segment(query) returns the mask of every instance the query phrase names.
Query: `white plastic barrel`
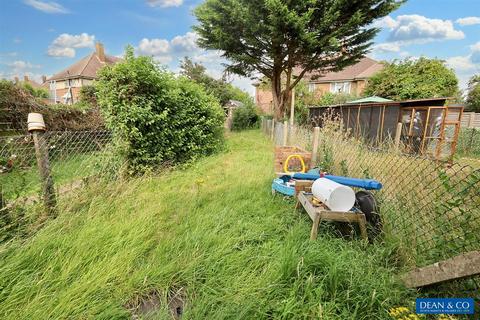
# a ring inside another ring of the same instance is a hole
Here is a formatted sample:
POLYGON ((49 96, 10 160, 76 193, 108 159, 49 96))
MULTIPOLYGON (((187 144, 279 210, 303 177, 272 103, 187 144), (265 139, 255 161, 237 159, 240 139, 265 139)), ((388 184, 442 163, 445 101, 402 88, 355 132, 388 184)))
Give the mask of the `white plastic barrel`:
POLYGON ((350 187, 339 184, 333 181, 326 178, 320 178, 315 180, 312 186, 312 191, 313 195, 333 211, 337 211, 344 212, 348 211, 354 206, 355 200, 355 195, 354 191, 350 187))

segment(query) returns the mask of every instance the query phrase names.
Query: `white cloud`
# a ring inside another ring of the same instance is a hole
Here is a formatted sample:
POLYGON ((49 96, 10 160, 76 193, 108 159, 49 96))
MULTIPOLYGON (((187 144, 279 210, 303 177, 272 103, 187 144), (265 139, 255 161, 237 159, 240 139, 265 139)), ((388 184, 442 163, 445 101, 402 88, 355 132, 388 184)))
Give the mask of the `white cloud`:
POLYGON ((452 68, 458 72, 468 71, 476 68, 475 64, 471 61, 470 56, 453 56, 455 57, 451 57, 446 60, 447 65, 452 68))
POLYGON ((16 60, 16 61, 6 64, 11 67, 15 70, 20 70, 18 71, 34 68, 38 68, 39 66, 31 64, 32 63, 20 60, 16 60))
POLYGON ((94 45, 95 36, 84 33, 77 35, 72 35, 64 33, 57 37, 52 43, 49 47, 47 53, 49 56, 60 57, 74 57, 76 53, 75 49, 82 48, 93 47, 94 45))
POLYGON ((141 40, 137 49, 138 54, 143 55, 154 56, 154 57, 158 56, 167 55, 168 54, 170 50, 170 46, 169 41, 168 41, 164 39, 149 39, 145 38, 141 40))
POLYGON ((462 26, 466 26, 480 24, 480 17, 471 16, 471 17, 460 18, 456 20, 456 23, 462 26))
POLYGON ((395 28, 398 24, 393 18, 389 16, 386 16, 382 18, 376 21, 375 21, 373 25, 378 28, 387 28, 391 29, 395 28))
POLYGON ((27 76, 31 79, 41 83, 41 74, 37 73, 39 68, 42 66, 34 64, 27 61, 19 60, 14 61, 3 64, 8 67, 3 71, 1 71, 0 78, 4 78, 12 80, 16 77, 23 78, 23 76, 27 76))
POLYGON ((454 69, 460 81, 461 88, 466 88, 469 78, 475 74, 480 73, 480 42, 477 42, 469 47, 470 51, 467 55, 463 56, 457 56, 451 57, 446 60, 447 65, 453 69, 454 69))
POLYGON ((388 43, 382 43, 378 44, 373 47, 373 50, 380 53, 387 53, 396 52, 400 52, 401 49, 399 44, 394 43, 390 43, 386 42, 388 43))
POLYGON ((385 28, 389 30, 389 34, 385 42, 375 45, 372 49, 373 54, 382 53, 396 53, 401 57, 408 56, 408 52, 403 50, 402 47, 414 44, 422 44, 435 41, 456 40, 465 38, 465 34, 461 31, 455 29, 451 20, 432 19, 424 16, 415 15, 402 15, 395 18, 387 16, 379 20, 374 23, 374 27, 385 28))
POLYGON ((198 34, 197 34, 193 32, 187 32, 185 35, 179 36, 174 37, 171 42, 172 47, 175 51, 179 52, 183 52, 194 51, 199 49, 196 43, 198 39, 198 34))
POLYGON ((178 7, 182 5, 183 4, 183 0, 147 0, 148 5, 152 7, 160 7, 164 8, 169 7, 178 7))
POLYGON ((36 9, 46 13, 57 14, 62 14, 69 13, 69 11, 64 7, 58 3, 51 1, 53 2, 48 2, 37 0, 24 0, 24 3, 36 9))
POLYGON ((75 49, 71 48, 53 47, 49 47, 47 53, 49 56, 56 57, 66 57, 71 58, 75 57, 76 51, 75 53, 75 49))
POLYGON ((397 17, 394 24, 391 20, 389 29, 391 30, 388 40, 391 42, 396 42, 402 44, 419 43, 423 43, 435 41, 450 40, 457 40, 462 39, 466 36, 462 31, 456 30, 450 20, 433 19, 418 15, 402 15, 397 17))
MULTIPOLYGON (((223 63, 227 63, 225 59, 221 57, 222 52, 210 50, 208 51, 202 49, 197 46, 196 42, 198 38, 197 34, 193 32, 187 32, 186 34, 177 36, 170 40, 164 39, 149 39, 145 38, 141 40, 136 48, 136 54, 151 56, 157 61, 163 64, 167 64, 169 68, 177 73, 180 71, 179 66, 179 62, 186 56, 190 57, 192 61, 200 63, 205 66, 207 74, 215 78, 222 77, 224 68, 223 63)), ((252 94, 253 90, 252 82, 250 79, 236 76, 232 76, 231 80, 233 84, 252 94)))

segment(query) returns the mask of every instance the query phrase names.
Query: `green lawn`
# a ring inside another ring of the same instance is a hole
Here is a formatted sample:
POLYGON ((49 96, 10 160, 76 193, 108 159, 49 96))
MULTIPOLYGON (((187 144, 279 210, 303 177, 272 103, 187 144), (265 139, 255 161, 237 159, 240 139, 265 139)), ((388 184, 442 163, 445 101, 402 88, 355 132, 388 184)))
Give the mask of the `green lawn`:
POLYGON ((186 303, 183 319, 390 319, 387 312, 390 307, 412 305, 415 295, 395 281, 396 254, 394 248, 381 245, 368 245, 359 240, 346 240, 335 236, 332 226, 322 225, 318 241, 308 241, 310 224, 306 214, 294 212, 293 202, 271 196, 270 186, 273 175, 273 147, 259 131, 231 134, 225 152, 203 159, 189 168, 124 183, 116 183, 106 188, 85 190, 83 196, 63 204, 61 215, 25 243, 15 242, 0 248, 0 319, 132 319, 125 304, 155 289, 162 300, 161 308, 150 319, 170 319, 166 304, 168 293, 184 288, 186 303))

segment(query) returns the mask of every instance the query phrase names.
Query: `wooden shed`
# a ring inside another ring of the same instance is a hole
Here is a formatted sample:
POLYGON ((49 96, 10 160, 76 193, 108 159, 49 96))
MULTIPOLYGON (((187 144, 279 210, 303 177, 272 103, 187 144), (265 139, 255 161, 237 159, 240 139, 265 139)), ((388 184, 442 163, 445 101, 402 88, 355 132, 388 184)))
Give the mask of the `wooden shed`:
POLYGON ((374 143, 378 143, 390 139, 394 141, 397 129, 401 125, 400 138, 405 152, 429 156, 439 160, 449 160, 455 153, 463 110, 463 106, 445 106, 447 98, 438 98, 409 100, 397 102, 375 97, 370 97, 344 104, 325 107, 310 107, 310 120, 315 124, 321 126, 324 118, 336 116, 341 118, 345 129, 349 129, 353 136, 365 138, 374 143))

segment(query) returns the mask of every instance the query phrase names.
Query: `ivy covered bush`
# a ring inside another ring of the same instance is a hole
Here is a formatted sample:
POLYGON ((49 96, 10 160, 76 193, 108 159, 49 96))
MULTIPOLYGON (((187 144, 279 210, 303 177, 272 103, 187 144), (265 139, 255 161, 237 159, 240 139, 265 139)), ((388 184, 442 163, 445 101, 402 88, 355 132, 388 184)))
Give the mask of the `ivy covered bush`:
POLYGON ((161 164, 175 164, 189 161, 214 152, 222 145, 224 114, 217 100, 212 96, 206 93, 202 87, 183 77, 176 78, 170 73, 162 69, 149 57, 134 57, 133 48, 129 47, 126 52, 125 60, 112 66, 108 66, 101 70, 97 86, 97 101, 103 112, 107 127, 112 130, 120 144, 119 153, 127 159, 131 173, 143 172, 161 164))

